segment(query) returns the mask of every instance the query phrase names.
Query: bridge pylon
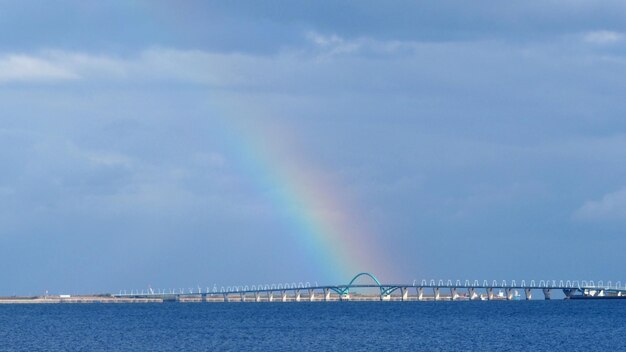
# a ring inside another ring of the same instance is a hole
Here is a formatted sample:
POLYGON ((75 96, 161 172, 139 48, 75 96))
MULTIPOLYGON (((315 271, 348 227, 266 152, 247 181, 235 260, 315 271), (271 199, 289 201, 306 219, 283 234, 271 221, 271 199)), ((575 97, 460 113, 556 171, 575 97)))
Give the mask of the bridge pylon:
POLYGON ((478 298, 476 292, 475 293, 475 288, 471 287, 469 287, 468 290, 468 296, 469 300, 474 300, 478 298))
POLYGON ((568 289, 563 289, 563 292, 568 299, 572 297, 578 290, 577 288, 570 288, 568 289))
POLYGON ((495 290, 491 287, 490 287, 486 289, 487 291, 487 299, 489 300, 493 300, 494 298, 494 294, 493 290, 495 290))
POLYGON ((547 300, 551 300, 551 292, 552 290, 548 288, 543 288, 542 290, 544 295, 544 299, 547 300))
POLYGON ((450 295, 452 301, 456 300, 458 298, 457 289, 456 287, 451 287, 450 290, 450 295))
POLYGON ((424 288, 422 287, 418 287, 417 290, 418 301, 420 301, 424 300, 424 288))
POLYGON ((324 301, 330 301, 331 293, 330 288, 324 288, 324 301))
POLYGON ((434 295, 434 299, 435 301, 439 301, 440 299, 440 288, 438 287, 434 287, 433 290, 434 295))
POLYGON ((408 301, 408 296, 409 292, 408 287, 402 287, 401 290, 402 297, 402 301, 408 301))
POLYGON ((506 294, 506 298, 507 300, 511 300, 513 299, 514 291, 512 288, 506 288, 505 290, 506 294))
POLYGON ((525 294, 526 300, 531 300, 532 298, 532 290, 529 288, 525 288, 525 294))

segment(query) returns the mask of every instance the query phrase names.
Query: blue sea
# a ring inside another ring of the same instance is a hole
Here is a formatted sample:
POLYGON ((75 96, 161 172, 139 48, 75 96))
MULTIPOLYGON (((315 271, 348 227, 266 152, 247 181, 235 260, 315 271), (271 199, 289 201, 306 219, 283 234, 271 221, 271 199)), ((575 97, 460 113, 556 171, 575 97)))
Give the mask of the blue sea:
POLYGON ((0 351, 310 351, 544 351, 626 351, 626 301, 555 301, 472 302, 357 302, 273 303, 201 303, 0 305, 0 351))

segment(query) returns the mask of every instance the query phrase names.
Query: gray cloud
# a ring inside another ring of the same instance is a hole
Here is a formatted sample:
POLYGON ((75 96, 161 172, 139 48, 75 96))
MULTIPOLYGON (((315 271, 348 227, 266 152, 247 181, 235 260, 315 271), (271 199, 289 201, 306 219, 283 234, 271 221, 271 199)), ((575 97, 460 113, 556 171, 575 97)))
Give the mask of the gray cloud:
POLYGON ((80 77, 73 72, 53 63, 36 57, 21 55, 6 55, 0 58, 0 83, 5 82, 39 81, 62 80, 72 80, 80 77))
POLYGON ((613 31, 599 30, 601 31, 593 31, 585 33, 583 39, 587 42, 595 44, 604 45, 617 43, 623 40, 624 36, 622 33, 613 31))
POLYGON ((584 220, 604 221, 617 220, 622 220, 626 219, 626 188, 622 188, 616 191, 608 193, 603 196, 598 200, 590 200, 584 203, 574 214, 576 218, 584 220))

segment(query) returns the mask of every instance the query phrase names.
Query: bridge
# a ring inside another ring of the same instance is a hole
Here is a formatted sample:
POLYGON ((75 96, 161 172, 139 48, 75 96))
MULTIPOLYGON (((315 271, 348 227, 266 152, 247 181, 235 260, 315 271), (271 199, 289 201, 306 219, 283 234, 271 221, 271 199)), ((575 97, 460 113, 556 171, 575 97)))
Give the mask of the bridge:
POLYGON ((231 286, 204 290, 200 287, 174 290, 161 290, 157 289, 122 291, 111 296, 118 297, 147 298, 161 298, 165 301, 173 301, 190 302, 195 301, 210 302, 286 302, 347 301, 351 300, 408 301, 507 300, 531 300, 535 291, 541 293, 546 301, 552 299, 554 291, 562 291, 565 299, 590 298, 626 298, 626 282, 623 287, 621 282, 586 281, 572 280, 507 281, 451 280, 415 280, 410 284, 383 284, 371 273, 363 272, 354 276, 349 283, 342 285, 321 285, 306 283, 267 284, 246 286, 231 286), (369 279, 370 283, 356 283, 359 278, 369 279), (359 289, 374 292, 367 294, 358 293, 359 289))

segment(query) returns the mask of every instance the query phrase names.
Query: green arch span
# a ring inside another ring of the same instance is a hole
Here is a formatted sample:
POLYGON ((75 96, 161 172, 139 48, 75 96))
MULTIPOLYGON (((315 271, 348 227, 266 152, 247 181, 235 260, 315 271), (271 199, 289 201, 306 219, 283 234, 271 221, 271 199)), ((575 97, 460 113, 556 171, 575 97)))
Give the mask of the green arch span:
POLYGON ((381 284, 377 278, 372 274, 367 272, 361 272, 353 277, 351 281, 348 283, 347 287, 350 287, 359 277, 364 276, 370 277, 378 286, 381 286, 381 284))
POLYGON ((361 276, 366 276, 372 279, 376 284, 379 287, 381 295, 389 295, 400 287, 394 286, 383 286, 377 278, 372 274, 368 272, 361 272, 353 277, 351 281, 342 289, 332 289, 336 292, 341 295, 349 293, 353 283, 361 276))

